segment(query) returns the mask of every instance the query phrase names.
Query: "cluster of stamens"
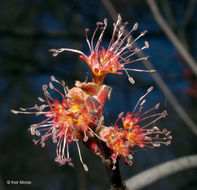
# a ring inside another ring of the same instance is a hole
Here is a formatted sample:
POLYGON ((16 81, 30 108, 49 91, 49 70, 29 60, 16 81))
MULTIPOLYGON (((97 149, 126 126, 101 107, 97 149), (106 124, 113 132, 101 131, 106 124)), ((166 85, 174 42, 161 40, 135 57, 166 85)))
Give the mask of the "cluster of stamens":
POLYGON ((39 144, 43 147, 45 146, 45 142, 48 138, 52 138, 53 142, 57 144, 56 154, 57 154, 55 161, 62 165, 67 163, 71 166, 73 166, 69 153, 69 145, 71 142, 75 142, 77 146, 78 151, 80 160, 83 165, 84 169, 87 170, 87 166, 83 162, 80 150, 78 141, 81 140, 85 142, 88 141, 88 136, 90 132, 96 135, 93 130, 94 130, 95 122, 101 117, 103 110, 103 105, 108 98, 109 100, 110 88, 105 85, 99 86, 93 83, 82 83, 77 81, 74 88, 69 89, 65 85, 64 81, 60 82, 52 75, 50 85, 43 85, 43 91, 45 96, 45 100, 39 96, 38 100, 43 103, 41 106, 36 105, 30 108, 22 108, 18 111, 14 110, 10 110, 15 114, 21 113, 26 114, 44 115, 46 119, 40 123, 31 125, 29 129, 32 135, 41 136, 38 140, 32 139, 35 144, 41 143, 39 144), (61 101, 52 98, 48 90, 48 86, 52 91, 56 91, 61 97, 61 101), (54 86, 52 82, 55 82, 61 85, 63 88, 64 94, 54 86), (66 151, 66 157, 65 154, 65 149, 66 151))
POLYGON ((135 48, 134 44, 136 41, 147 33, 147 31, 141 32, 139 36, 132 40, 131 33, 138 29, 138 25, 139 24, 135 23, 132 29, 125 35, 125 26, 129 23, 125 22, 122 26, 122 19, 119 14, 116 22, 113 27, 113 31, 112 35, 111 40, 107 48, 102 47, 101 44, 105 31, 107 27, 107 18, 102 22, 97 22, 97 26, 91 38, 91 41, 89 41, 88 34, 89 29, 85 29, 86 36, 86 40, 90 51, 90 55, 87 55, 81 51, 68 48, 52 49, 48 50, 53 53, 53 56, 57 56, 60 53, 64 51, 71 51, 80 54, 80 58, 86 62, 90 68, 93 74, 93 81, 97 83, 103 83, 103 80, 106 74, 110 73, 115 74, 122 74, 121 71, 125 71, 128 77, 129 81, 133 84, 135 83, 134 79, 129 75, 128 71, 147 72, 153 72, 156 70, 146 70, 127 68, 125 66, 131 63, 138 62, 138 61, 147 60, 150 56, 134 59, 130 59, 135 55, 141 51, 149 47, 148 41, 145 41, 145 45, 141 48, 135 48), (94 40, 97 32, 100 27, 101 32, 95 47, 94 44, 94 40))
POLYGON ((90 51, 90 55, 85 55, 82 51, 68 48, 50 49, 54 57, 64 51, 70 51, 80 54, 80 58, 86 62, 92 71, 92 82, 82 82, 76 81, 75 86, 70 89, 66 86, 64 81, 57 81, 53 75, 48 85, 43 85, 44 99, 40 97, 38 99, 43 105, 36 105, 30 108, 20 108, 20 111, 11 110, 15 115, 20 113, 27 114, 44 115, 45 119, 39 123, 31 125, 29 129, 32 135, 39 136, 38 140, 33 139, 34 144, 40 144, 43 148, 47 139, 51 138, 56 145, 56 156, 55 161, 62 165, 67 164, 73 167, 72 160, 69 153, 69 146, 71 142, 76 143, 77 149, 79 154, 79 158, 86 172, 89 169, 83 161, 79 145, 79 141, 83 141, 86 146, 103 159, 111 161, 114 170, 118 158, 122 157, 127 164, 131 165, 133 156, 133 148, 137 146, 142 148, 147 147, 151 148, 158 147, 162 144, 169 145, 171 141, 170 131, 165 129, 161 130, 155 126, 155 122, 167 116, 167 111, 159 113, 150 114, 154 111, 159 109, 160 103, 148 110, 143 112, 143 107, 146 102, 145 97, 152 91, 153 87, 150 87, 144 95, 139 99, 132 112, 127 112, 125 117, 123 112, 119 114, 114 126, 108 127, 104 126, 104 120, 103 111, 105 102, 110 99, 111 89, 109 86, 103 84, 104 77, 109 73, 116 74, 122 74, 123 70, 127 75, 129 80, 133 85, 134 79, 128 73, 128 71, 155 72, 152 70, 144 70, 125 68, 128 64, 148 59, 149 56, 135 59, 130 58, 150 46, 145 40, 145 45, 141 48, 135 48, 134 44, 140 38, 145 35, 147 31, 143 32, 133 40, 130 34, 138 28, 138 23, 134 24, 133 28, 125 35, 125 30, 126 22, 122 25, 122 20, 119 14, 118 19, 114 24, 111 40, 107 48, 102 47, 101 44, 107 25, 107 19, 104 19, 104 22, 98 22, 90 41, 88 37, 88 29, 86 29, 86 40, 90 51), (99 29, 102 29, 97 42, 94 46, 94 41, 96 34, 99 29), (60 98, 53 98, 48 91, 56 92, 60 98), (56 87, 59 84, 63 90, 56 87), (119 126, 120 121, 122 122, 121 127, 119 126))
POLYGON ((142 148, 147 147, 151 148, 158 147, 162 144, 169 145, 171 141, 172 137, 170 134, 171 132, 164 129, 161 131, 158 127, 154 125, 156 121, 167 116, 166 110, 160 113, 151 114, 149 113, 153 111, 159 109, 159 104, 157 104, 152 108, 142 113, 144 103, 145 104, 146 100, 144 98, 152 91, 153 87, 150 87, 147 91, 145 95, 142 96, 139 100, 131 113, 129 111, 124 118, 123 116, 124 112, 120 113, 114 127, 104 128, 100 133, 101 137, 105 140, 108 147, 113 150, 111 156, 111 158, 115 164, 118 156, 124 158, 125 162, 130 165, 132 164, 132 156, 131 156, 134 146, 138 146, 142 148), (120 119, 122 122, 122 128, 117 124, 120 119), (153 125, 154 126, 150 129, 146 127, 153 125), (146 123, 146 120, 152 120, 150 121, 146 123), (140 124, 145 121, 144 125, 140 124))

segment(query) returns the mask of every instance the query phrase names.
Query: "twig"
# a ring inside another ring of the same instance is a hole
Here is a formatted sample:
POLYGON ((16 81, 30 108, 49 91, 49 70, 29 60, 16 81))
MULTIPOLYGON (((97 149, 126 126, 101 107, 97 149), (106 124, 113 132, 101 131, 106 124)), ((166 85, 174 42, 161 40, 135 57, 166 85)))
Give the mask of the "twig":
MULTIPOLYGON (((173 94, 167 86, 161 77, 155 72, 156 73, 150 73, 151 76, 163 93, 168 99, 171 104, 180 117, 186 124, 196 136, 197 134, 197 126, 185 111, 184 109, 179 103, 173 94)), ((113 6, 109 0, 102 0, 103 3, 106 8, 109 12, 110 15, 113 19, 115 21, 117 17, 117 13, 113 6)), ((154 68, 152 64, 149 60, 145 61, 142 61, 142 62, 147 69, 150 70, 154 70, 154 68)), ((136 55, 139 57, 145 57, 145 56, 141 51, 136 55)), ((138 46, 137 45, 135 42, 134 47, 134 48, 138 46)))
POLYGON ((195 61, 185 48, 180 41, 176 36, 169 26, 165 21, 160 13, 156 3, 155 4, 155 0, 146 0, 147 3, 155 18, 155 19, 161 28, 162 29, 173 44, 180 53, 184 59, 191 69, 193 73, 197 76, 197 65, 195 61))
POLYGON ((177 26, 176 21, 175 21, 172 9, 169 4, 170 3, 165 0, 161 0, 163 1, 160 1, 161 5, 161 7, 165 16, 165 17, 169 24, 172 28, 176 28, 177 26))
POLYGON ((196 155, 186 156, 185 156, 181 158, 175 159, 159 165, 151 168, 138 174, 131 178, 126 181, 127 186, 131 189, 134 190, 140 189, 153 183, 165 177, 184 170, 192 168, 197 167, 197 153, 196 155))
POLYGON ((119 169, 119 165, 117 161, 116 166, 116 168, 115 169, 111 169, 113 168, 112 162, 111 164, 105 164, 105 167, 107 171, 110 178, 111 186, 110 185, 110 190, 128 190, 128 187, 127 189, 126 184, 121 174, 119 169))
POLYGON ((105 167, 109 177, 110 181, 110 190, 128 190, 127 186, 126 185, 125 181, 122 176, 119 169, 119 165, 118 161, 114 164, 110 158, 110 149, 106 146, 107 145, 99 140, 98 139, 99 145, 99 147, 101 151, 101 154, 98 154, 98 155, 101 159, 105 167))

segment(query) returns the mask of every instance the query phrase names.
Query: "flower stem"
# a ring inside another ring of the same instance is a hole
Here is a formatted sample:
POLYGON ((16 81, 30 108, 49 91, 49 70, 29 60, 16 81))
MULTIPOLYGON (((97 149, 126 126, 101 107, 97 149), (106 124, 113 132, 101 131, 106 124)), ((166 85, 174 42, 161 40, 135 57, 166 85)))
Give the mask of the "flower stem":
POLYGON ((110 157, 110 150, 106 145, 106 144, 100 141, 99 142, 99 146, 101 150, 101 154, 97 156, 99 156, 100 157, 102 161, 105 166, 107 172, 110 179, 110 190, 128 190, 128 187, 127 189, 126 184, 120 172, 119 167, 118 158, 117 161, 114 165, 110 157))
POLYGON ((103 80, 104 82, 105 75, 97 76, 92 73, 92 82, 93 82, 99 85, 103 85, 103 80))

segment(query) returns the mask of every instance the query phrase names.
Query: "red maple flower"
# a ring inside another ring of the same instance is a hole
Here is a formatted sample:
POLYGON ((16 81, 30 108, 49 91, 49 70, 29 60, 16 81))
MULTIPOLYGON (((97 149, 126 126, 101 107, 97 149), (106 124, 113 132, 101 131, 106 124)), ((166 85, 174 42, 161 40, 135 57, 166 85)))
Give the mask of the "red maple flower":
POLYGON ((165 129, 161 131, 158 127, 154 126, 151 129, 146 127, 154 124, 158 120, 162 118, 166 117, 167 113, 166 110, 160 113, 150 114, 149 113, 159 108, 159 104, 157 104, 152 108, 142 113, 143 107, 146 101, 145 97, 152 91, 153 87, 151 87, 147 90, 146 94, 141 97, 134 108, 132 112, 128 112, 124 118, 123 116, 123 112, 119 114, 119 115, 114 127, 104 128, 100 133, 101 138, 105 139, 107 146, 114 152, 111 154, 111 158, 115 164, 118 155, 123 158, 127 164, 132 165, 132 151, 134 146, 138 146, 142 148, 147 147, 153 148, 154 147, 158 147, 162 144, 169 145, 171 141, 172 137, 170 136, 170 132, 165 129), (120 128, 117 123, 121 118, 123 127, 124 128, 120 128), (141 122, 146 120, 150 120, 151 118, 155 118, 154 119, 142 125, 141 122))
POLYGON ((75 142, 79 153, 79 157, 81 162, 83 166, 87 172, 88 168, 82 159, 78 141, 83 139, 84 142, 88 141, 89 133, 92 133, 96 135, 91 127, 95 127, 94 123, 96 123, 101 116, 103 111, 103 106, 106 100, 108 100, 110 96, 110 87, 104 85, 100 86, 96 84, 92 83, 82 83, 78 81, 76 82, 75 87, 69 90, 65 85, 64 81, 60 82, 52 76, 51 79, 53 81, 49 83, 49 87, 52 91, 56 91, 61 97, 61 101, 52 98, 48 90, 48 85, 43 85, 43 91, 45 96, 45 100, 39 97, 38 99, 43 103, 41 106, 35 105, 34 107, 26 109, 24 108, 20 108, 20 111, 12 110, 11 111, 16 114, 20 113, 27 114, 43 115, 47 118, 40 123, 31 125, 29 129, 32 135, 40 136, 40 139, 36 140, 34 138, 33 142, 36 144, 40 143, 43 148, 47 139, 52 138, 53 142, 57 144, 55 161, 62 165, 68 163, 71 167, 73 164, 69 154, 69 145, 71 142, 75 142), (54 86, 52 82, 58 83, 63 87, 64 93, 63 93, 54 86))
POLYGON ((90 68, 93 74, 93 81, 99 84, 103 84, 104 77, 109 73, 116 74, 122 74, 123 69, 126 73, 130 82, 134 84, 134 80, 128 73, 128 71, 152 72, 155 70, 143 70, 127 68, 125 66, 131 63, 143 60, 147 60, 149 56, 136 59, 132 60, 131 57, 135 55, 140 51, 150 46, 146 40, 144 47, 140 48, 134 48, 134 43, 141 37, 146 34, 147 31, 143 31, 138 37, 133 40, 132 41, 131 34, 133 31, 137 30, 139 24, 135 23, 132 29, 125 35, 125 26, 127 25, 127 21, 122 25, 122 19, 119 14, 117 20, 115 24, 114 22, 114 27, 112 35, 111 40, 107 48, 102 47, 101 44, 107 25, 107 19, 104 19, 104 22, 97 22, 97 26, 92 36, 91 41, 89 41, 87 32, 88 33, 89 29, 85 29, 86 35, 86 39, 88 46, 90 50, 90 55, 87 55, 81 51, 73 49, 66 48, 54 49, 50 49, 49 51, 53 52, 53 56, 56 56, 60 53, 64 51, 71 51, 80 54, 80 58, 86 62, 90 68), (101 28, 101 32, 97 42, 94 47, 94 39, 97 32, 99 28, 101 28))

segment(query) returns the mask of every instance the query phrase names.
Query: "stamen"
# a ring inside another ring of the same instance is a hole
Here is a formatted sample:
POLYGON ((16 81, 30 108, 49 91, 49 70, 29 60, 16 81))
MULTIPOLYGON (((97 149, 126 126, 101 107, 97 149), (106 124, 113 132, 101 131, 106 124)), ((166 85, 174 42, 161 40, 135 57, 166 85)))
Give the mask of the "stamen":
MULTIPOLYGON (((138 25, 136 22, 133 27, 124 38, 120 40, 120 36, 116 41, 112 46, 113 46, 112 49, 114 49, 115 52, 117 52, 123 44, 125 40, 129 37, 132 32, 137 29, 138 25), (114 46, 118 45, 117 46, 117 47, 114 46)), ((126 43, 131 47, 132 44, 138 39, 142 36, 142 32, 132 43, 126 43)), ((126 46, 121 49, 123 50, 120 50, 118 54, 122 54, 120 53, 125 50, 127 48, 128 48, 127 44, 126 46)))
POLYGON ((160 103, 159 103, 155 105, 156 106, 146 111, 139 116, 141 117, 156 109, 159 109, 160 103))
MULTIPOLYGON (((147 127, 148 126, 149 126, 162 118, 166 117, 167 113, 165 110, 164 112, 160 113, 160 116, 151 122, 147 124, 140 128, 142 129, 147 127)), ((145 118, 141 119, 144 120, 144 119, 145 118)), ((154 115, 155 116, 156 116, 156 114, 154 115)), ((146 119, 147 119, 147 118, 146 117, 146 119)), ((152 116, 153 116, 153 115, 152 115, 152 116)))
POLYGON ((69 158, 69 146, 67 142, 67 158, 69 161, 70 156, 69 158))
POLYGON ((92 52, 92 50, 89 39, 88 40, 88 35, 89 29, 87 27, 85 30, 86 39, 90 52, 92 52))
POLYGON ((93 33, 91 40, 91 46, 92 52, 94 48, 93 43, 94 38, 97 31, 101 24, 102 25, 104 24, 101 22, 97 22, 97 26, 94 32, 93 33))
POLYGON ((43 98, 39 97, 38 98, 39 101, 44 103, 45 101, 43 98))
POLYGON ((14 114, 19 114, 20 112, 16 110, 11 109, 10 111, 14 114))
MULTIPOLYGON (((138 62, 144 60, 147 61, 150 58, 150 56, 142 57, 134 60, 128 61, 124 63, 124 65, 130 64, 130 63, 138 62)), ((131 69, 128 69, 128 70, 131 70, 131 69)), ((132 69, 132 70, 135 70, 135 69, 132 69)), ((136 70, 137 70, 137 69, 136 70)))
POLYGON ((62 154, 65 158, 65 147, 67 139, 67 132, 68 128, 67 128, 65 133, 64 136, 63 146, 62 150, 62 154))
POLYGON ((88 171, 88 169, 87 165, 83 162, 82 158, 81 153, 78 142, 76 140, 76 143, 79 155, 80 160, 83 166, 85 171, 88 171))
POLYGON ((98 49, 102 40, 103 36, 107 26, 107 20, 105 17, 104 22, 104 26, 100 35, 97 43, 95 47, 95 51, 97 55, 98 53, 98 49))
POLYGON ((120 14, 118 14, 118 18, 116 24, 115 22, 114 27, 112 37, 108 47, 108 49, 111 49, 111 44, 115 43, 114 42, 115 36, 116 36, 117 28, 121 23, 122 18, 121 18, 120 14))
POLYGON ((142 100, 153 90, 153 86, 151 86, 147 91, 138 101, 131 114, 133 114, 136 110, 138 106, 141 101, 142 100))
POLYGON ((53 86, 52 82, 49 82, 49 85, 50 89, 55 91, 59 93, 62 97, 63 98, 66 96, 63 94, 61 93, 63 92, 61 92, 53 86))
POLYGON ((118 117, 114 125, 115 127, 117 124, 117 123, 122 117, 124 113, 125 112, 122 112, 118 114, 118 117))
POLYGON ((59 49, 49 49, 50 52, 52 52, 54 57, 58 55, 60 53, 66 51, 73 52, 77 53, 86 57, 86 56, 82 51, 74 49, 66 48, 61 48, 59 49))
POLYGON ((128 79, 131 84, 135 84, 135 82, 133 78, 133 77, 130 76, 125 68, 123 66, 123 69, 128 77, 128 79))

